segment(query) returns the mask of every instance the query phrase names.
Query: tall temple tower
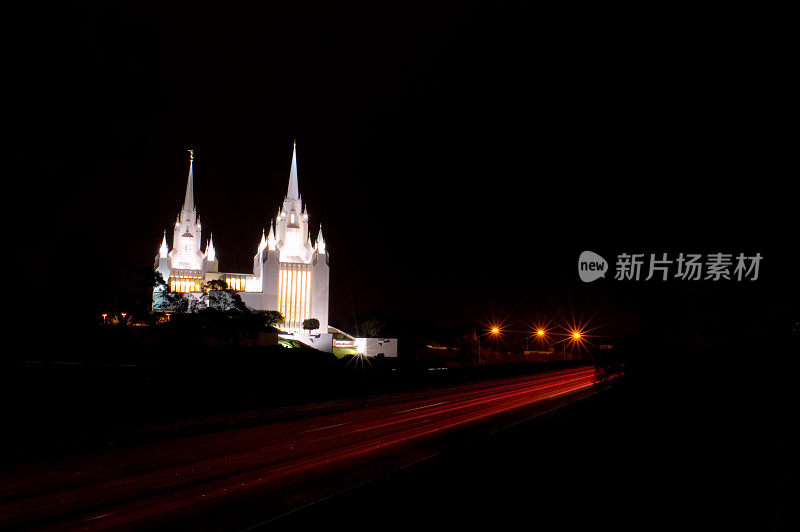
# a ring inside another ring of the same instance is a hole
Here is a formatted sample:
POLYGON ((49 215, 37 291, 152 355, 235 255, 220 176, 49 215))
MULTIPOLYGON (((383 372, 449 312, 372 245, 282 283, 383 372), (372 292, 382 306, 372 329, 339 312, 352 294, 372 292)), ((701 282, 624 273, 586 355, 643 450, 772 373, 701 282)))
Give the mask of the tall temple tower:
POLYGON ((270 220, 268 235, 263 234, 254 259, 254 275, 262 280, 262 291, 253 293, 245 292, 242 297, 246 304, 253 308, 278 310, 286 319, 284 329, 293 332, 300 332, 304 319, 313 318, 319 319, 321 331, 327 332, 328 324, 329 277, 329 257, 320 226, 316 241, 312 243, 309 227, 309 215, 299 193, 296 146, 294 144, 287 194, 274 220, 270 220))
POLYGON ((188 176, 184 202, 174 224, 173 230, 172 251, 168 250, 165 231, 159 251, 155 259, 154 269, 161 274, 173 292, 200 292, 202 282, 206 277, 207 272, 217 272, 217 264, 212 239, 208 241, 205 252, 201 251, 201 223, 194 203, 193 150, 188 150, 190 155, 188 176))
MULTIPOLYGON (((190 161, 185 200, 174 226, 172 251, 168 248, 165 231, 153 269, 160 272, 173 292, 184 292, 198 298, 202 292, 203 282, 221 278, 232 289, 238 292, 247 306, 254 310, 278 310, 285 318, 283 329, 292 332, 301 332, 304 319, 315 318, 320 322, 319 332, 328 332, 329 256, 320 226, 316 240, 312 243, 309 227, 309 215, 299 193, 296 146, 294 144, 287 194, 274 220, 270 220, 268 235, 264 230, 255 255, 252 274, 220 273, 212 238, 208 240, 205 251, 201 250, 201 226, 194 202, 193 153, 190 149, 190 161)), ((158 299, 154 294, 154 309, 158 309, 158 299)))

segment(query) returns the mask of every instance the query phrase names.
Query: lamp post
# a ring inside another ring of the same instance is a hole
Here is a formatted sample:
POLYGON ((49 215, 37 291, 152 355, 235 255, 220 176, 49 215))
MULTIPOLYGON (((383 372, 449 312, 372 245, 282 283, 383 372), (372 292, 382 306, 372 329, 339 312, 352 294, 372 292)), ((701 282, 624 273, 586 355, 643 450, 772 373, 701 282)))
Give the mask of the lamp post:
POLYGON ((477 350, 476 350, 478 366, 482 364, 480 338, 477 334, 476 330, 474 328, 473 330, 473 338, 476 344, 477 350))
MULTIPOLYGON (((580 330, 572 329, 570 336, 570 344, 571 346, 575 344, 581 344, 583 335, 580 330)), ((564 360, 566 360, 566 349, 564 355, 564 360)), ((570 353, 572 356, 572 349, 570 349, 570 353)))
MULTIPOLYGON (((546 334, 544 329, 538 328, 535 332, 535 336, 538 338, 543 340, 546 334)), ((529 349, 529 342, 530 336, 526 336, 526 351, 530 350, 529 349)))

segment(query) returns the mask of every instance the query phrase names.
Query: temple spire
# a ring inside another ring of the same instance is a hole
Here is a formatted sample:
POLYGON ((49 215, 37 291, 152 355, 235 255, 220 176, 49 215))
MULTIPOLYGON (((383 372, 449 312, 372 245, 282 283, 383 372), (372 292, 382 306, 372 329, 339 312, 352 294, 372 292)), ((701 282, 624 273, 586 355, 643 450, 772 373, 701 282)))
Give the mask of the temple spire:
POLYGON ((293 153, 290 173, 290 177, 287 195, 287 199, 292 199, 296 200, 299 199, 298 177, 297 174, 296 146, 296 141, 294 141, 293 148, 293 153))
POLYGON ((276 248, 276 241, 274 229, 272 222, 270 225, 270 230, 267 239, 267 245, 269 250, 274 251, 276 248))
POLYGON ((166 240, 166 231, 164 231, 164 233, 159 251, 160 257, 165 258, 168 256, 168 252, 169 252, 166 240))
POLYGON ((213 235, 210 235, 207 245, 205 255, 208 261, 214 262, 216 259, 215 249, 213 243, 213 235))
POLYGON ((190 155, 190 165, 185 198, 183 209, 187 211, 194 211, 193 182, 193 150, 189 149, 188 151, 190 155))
POLYGON ((316 242, 316 247, 319 253, 325 253, 326 251, 326 247, 322 232, 322 226, 320 223, 320 226, 316 242))

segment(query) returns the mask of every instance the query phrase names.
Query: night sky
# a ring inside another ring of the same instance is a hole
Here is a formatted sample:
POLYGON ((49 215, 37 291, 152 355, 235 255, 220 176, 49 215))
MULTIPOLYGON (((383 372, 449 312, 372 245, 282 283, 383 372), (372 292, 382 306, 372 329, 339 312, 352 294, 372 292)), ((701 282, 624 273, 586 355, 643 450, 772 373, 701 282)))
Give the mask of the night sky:
POLYGON ((797 242, 796 168, 785 163, 793 146, 789 94, 796 94, 785 33, 769 21, 724 12, 683 14, 566 7, 557 11, 524 3, 464 2, 438 6, 404 1, 373 3, 259 3, 248 6, 214 3, 79 3, 22 14, 11 60, 13 154, 21 170, 11 193, 26 210, 25 218, 14 217, 7 231, 20 240, 11 265, 28 277, 53 276, 52 300, 80 291, 72 303, 87 317, 101 311, 109 287, 119 286, 131 267, 152 265, 164 229, 170 229, 184 198, 189 148, 195 149, 195 198, 205 237, 212 231, 222 272, 249 272, 260 236, 286 193, 293 138, 297 140, 300 192, 309 209, 314 235, 321 220, 331 256, 331 322, 348 325, 354 312, 425 317, 446 324, 559 310, 628 304, 629 312, 653 296, 643 284, 623 287, 608 281, 584 286, 576 277, 577 254, 589 248, 611 259, 620 252, 763 253, 762 280, 756 288, 727 283, 720 307, 744 290, 758 300, 791 299, 797 242))

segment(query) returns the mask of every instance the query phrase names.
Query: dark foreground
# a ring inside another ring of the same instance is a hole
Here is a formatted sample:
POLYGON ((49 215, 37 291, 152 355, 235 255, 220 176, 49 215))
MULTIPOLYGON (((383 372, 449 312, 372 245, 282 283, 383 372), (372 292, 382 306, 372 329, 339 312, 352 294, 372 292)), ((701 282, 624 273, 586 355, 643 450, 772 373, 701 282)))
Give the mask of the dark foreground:
MULTIPOLYGON (((725 370, 731 365, 720 364, 714 372, 691 373, 678 384, 665 369, 657 379, 649 375, 628 376, 597 385, 592 369, 568 368, 555 372, 377 396, 344 411, 162 442, 157 442, 0 470, 0 528, 77 529, 304 530, 319 527, 353 530, 397 529, 500 530, 522 527, 543 530, 792 530, 797 461, 790 410, 782 400, 787 394, 768 394, 757 373, 725 370)), ((772 379, 770 389, 786 390, 780 379, 772 379)))
POLYGON ((303 505, 425 459, 431 458, 454 444, 531 417, 597 391, 598 375, 594 367, 580 367, 533 375, 376 397, 365 407, 212 434, 112 450, 47 462, 6 468, 0 490, 0 527, 16 526, 55 529, 108 529, 187 526, 210 529, 240 529, 269 521, 303 505))
MULTIPOLYGON (((484 437, 452 441, 447 450, 436 457, 260 525, 253 530, 301 530, 340 522, 350 530, 373 530, 377 524, 396 530, 657 530, 796 530, 797 439, 792 428, 790 411, 772 396, 766 403, 754 371, 748 381, 739 380, 722 363, 715 374, 697 374, 694 379, 623 378, 578 400, 541 413, 532 419, 484 437)), ((773 379, 771 385, 779 388, 779 380, 773 379)))

